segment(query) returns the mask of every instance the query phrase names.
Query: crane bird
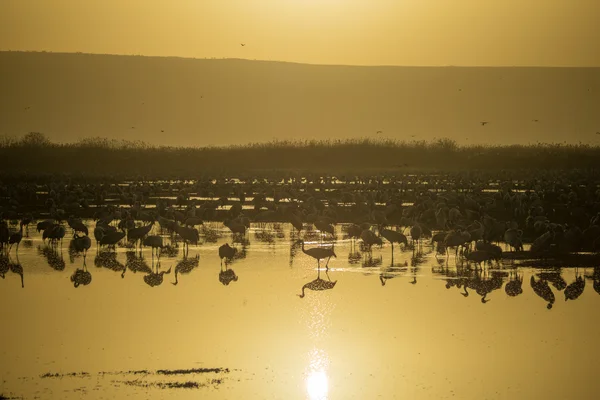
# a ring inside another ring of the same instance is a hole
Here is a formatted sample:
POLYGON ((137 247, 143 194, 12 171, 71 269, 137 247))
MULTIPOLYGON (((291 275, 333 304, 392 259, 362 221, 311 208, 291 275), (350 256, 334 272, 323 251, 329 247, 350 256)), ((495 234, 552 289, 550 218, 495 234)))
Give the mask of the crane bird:
POLYGON ((189 252, 189 244, 190 242, 195 245, 197 245, 199 240, 199 234, 197 228, 190 228, 181 226, 178 224, 176 224, 176 231, 183 240, 184 241, 184 245, 189 252))
POLYGON ((43 221, 38 222, 36 227, 38 233, 42 231, 44 231, 49 228, 55 224, 55 221, 52 219, 48 219, 43 221))
POLYGON ((105 245, 110 247, 111 246, 114 248, 117 243, 123 239, 126 235, 126 232, 116 231, 114 232, 109 232, 105 234, 100 238, 99 245, 101 246, 105 245))
POLYGON ((77 219, 72 216, 67 220, 69 227, 73 228, 72 229, 74 238, 76 232, 81 232, 85 234, 87 237, 88 233, 88 229, 86 225, 79 219, 77 219))
POLYGON ((154 252, 156 249, 157 258, 160 258, 160 252, 164 247, 163 243, 163 239, 161 236, 157 235, 148 235, 150 236, 146 236, 143 240, 143 246, 150 247, 151 247, 152 251, 152 256, 154 256, 154 252))
POLYGON ((393 252, 393 247, 394 243, 402 244, 403 243, 406 247, 408 244, 407 238, 403 233, 388 229, 382 229, 380 232, 381 236, 383 237, 391 243, 392 249, 392 254, 393 252))
POLYGON ((11 250, 13 245, 16 244, 16 251, 18 254, 18 248, 21 241, 23 237, 23 224, 21 221, 20 226, 20 230, 17 232, 10 235, 8 242, 9 246, 8 252, 9 251, 11 250))
POLYGON ((419 239, 420 239, 423 232, 423 231, 420 225, 416 224, 411 227, 410 232, 411 238, 413 242, 413 247, 416 240, 417 244, 417 247, 419 243, 419 239))
POLYGON ((87 235, 81 236, 76 235, 73 239, 73 246, 76 251, 80 253, 83 252, 84 254, 84 264, 85 266, 87 251, 91 246, 91 240, 87 235))
POLYGON ((331 257, 337 257, 334 251, 334 246, 328 247, 319 247, 313 248, 306 250, 305 247, 304 240, 301 239, 296 242, 302 245, 302 252, 312 257, 318 261, 318 269, 320 269, 320 260, 327 258, 326 269, 328 269, 328 263, 331 257))
POLYGON ((481 262, 485 263, 486 261, 490 261, 493 257, 491 253, 485 250, 477 250, 473 251, 469 251, 466 256, 466 260, 477 263, 479 268, 481 268, 481 262))
POLYGON ((314 222, 315 227, 316 227, 319 231, 328 233, 332 236, 335 236, 335 228, 329 223, 320 219, 314 222))
POLYGON ((144 226, 131 229, 127 230, 127 235, 128 241, 133 241, 135 246, 137 246, 137 242, 140 241, 140 246, 142 243, 144 238, 148 235, 152 228, 154 224, 154 220, 149 224, 144 226))
POLYGON ((231 247, 228 243, 224 243, 226 244, 221 245, 218 250, 219 256, 221 260, 221 265, 222 267, 223 260, 225 257, 226 261, 226 262, 232 260, 235 255, 237 251, 237 249, 233 247, 231 247))
POLYGON ((367 229, 366 229, 361 232, 360 237, 362 240, 365 246, 370 250, 371 250, 372 245, 377 244, 382 247, 383 242, 381 238, 375 235, 371 230, 367 229))

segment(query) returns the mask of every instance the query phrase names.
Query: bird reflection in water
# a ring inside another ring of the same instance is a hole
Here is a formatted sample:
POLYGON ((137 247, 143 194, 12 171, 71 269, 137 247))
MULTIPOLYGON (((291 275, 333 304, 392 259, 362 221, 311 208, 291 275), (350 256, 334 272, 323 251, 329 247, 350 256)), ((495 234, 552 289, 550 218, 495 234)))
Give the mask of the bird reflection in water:
POLYGON ((505 287, 505 291, 508 296, 515 297, 523 293, 522 285, 523 281, 523 276, 519 275, 517 271, 511 271, 510 275, 509 282, 506 283, 505 287))
POLYGON ((593 278, 592 276, 593 282, 593 287, 595 291, 599 294, 600 294, 600 267, 596 266, 595 268, 594 266, 593 278))
POLYGON ((5 277, 6 273, 10 270, 9 259, 7 255, 3 254, 0 253, 0 276, 3 280, 5 277))
POLYGON ((100 251, 96 256, 94 260, 95 267, 103 267, 111 270, 117 272, 122 271, 121 276, 123 279, 127 269, 126 266, 121 263, 117 260, 117 253, 109 250, 110 251, 100 251))
POLYGON ((570 300, 575 300, 580 297, 583 292, 585 288, 585 280, 583 276, 578 275, 578 271, 576 268, 576 279, 566 287, 564 292, 565 296, 565 301, 570 300))
POLYGON ((23 268, 19 260, 18 253, 16 253, 16 261, 13 260, 10 255, 3 255, 5 254, 0 255, 0 278, 5 279, 7 271, 10 271, 20 276, 21 280, 21 285, 24 289, 24 273, 23 268))
POLYGON ((507 274, 500 272, 492 272, 491 279, 488 275, 488 272, 477 270, 474 271, 464 270, 459 274, 461 277, 457 285, 459 289, 462 287, 464 291, 460 293, 465 297, 469 296, 468 289, 474 290, 481 298, 481 302, 485 304, 490 301, 487 297, 492 291, 500 289, 503 283, 503 277, 507 274))
POLYGON ((537 278, 538 277, 548 282, 553 286, 559 291, 563 290, 568 286, 561 274, 561 268, 552 268, 554 269, 549 269, 541 272, 537 274, 537 278))
POLYGON ((371 253, 369 253, 364 259, 362 263, 362 267, 365 268, 371 268, 380 267, 382 264, 383 260, 383 256, 381 255, 378 257, 373 257, 371 253))
POLYGON ((408 262, 394 264, 393 258, 392 256, 392 261, 390 265, 384 268, 380 274, 379 278, 382 286, 385 286, 386 282, 389 280, 400 276, 400 273, 406 271, 408 267, 408 262))
POLYGON ((70 279, 73 284, 74 287, 77 288, 81 285, 85 286, 90 284, 92 280, 92 276, 91 274, 87 269, 87 267, 84 262, 84 265, 82 269, 76 269, 76 271, 71 275, 70 279))
POLYGON ((153 259, 153 263, 151 272, 143 277, 144 282, 148 285, 152 287, 158 286, 162 284, 163 280, 164 274, 170 274, 171 268, 166 271, 160 271, 160 263, 158 260, 155 266, 153 259), (156 269, 156 272, 153 270, 156 269))
POLYGON ((351 251, 348 255, 348 263, 351 265, 356 265, 362 262, 362 253, 359 251, 357 250, 353 252, 351 251))
POLYGON ((548 302, 547 309, 551 309, 555 301, 555 297, 546 280, 542 278, 536 281, 535 277, 531 275, 530 284, 532 288, 537 295, 543 299, 548 302))
POLYGON ((301 247, 301 242, 296 239, 297 240, 292 239, 290 246, 290 256, 289 263, 290 269, 293 265, 293 261, 301 247))
POLYGON ((38 246, 38 253, 42 255, 47 261, 48 265, 52 268, 57 271, 63 271, 66 265, 63 258, 62 249, 59 249, 53 246, 38 246))
POLYGON ((301 290, 301 294, 297 294, 301 298, 305 298, 305 289, 309 289, 315 291, 320 291, 332 289, 336 286, 337 280, 332 282, 328 274, 328 270, 325 271, 328 280, 324 280, 320 278, 320 268, 318 268, 318 275, 316 279, 303 285, 301 290))
POLYGON ((141 254, 139 255, 134 251, 126 251, 126 262, 125 267, 134 273, 141 272, 148 274, 152 273, 152 270, 145 260, 141 254))
POLYGON ((178 274, 188 274, 199 265, 199 254, 195 254, 197 255, 193 257, 185 257, 180 261, 177 264, 174 271, 175 281, 171 283, 176 286, 178 283, 178 274))
POLYGON ((221 266, 221 270, 219 274, 219 280, 222 284, 226 286, 230 284, 233 281, 238 281, 238 277, 232 269, 228 268, 227 263, 225 266, 225 270, 223 270, 223 266, 221 266))

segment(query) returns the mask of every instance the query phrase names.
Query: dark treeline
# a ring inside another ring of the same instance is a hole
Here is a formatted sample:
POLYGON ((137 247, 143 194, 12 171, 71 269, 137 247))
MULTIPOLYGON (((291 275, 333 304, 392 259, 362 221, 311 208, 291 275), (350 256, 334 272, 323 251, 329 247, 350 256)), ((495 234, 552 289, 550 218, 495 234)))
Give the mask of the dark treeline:
POLYGON ((149 145, 143 142, 97 138, 85 139, 75 143, 62 144, 50 142, 42 133, 30 133, 20 139, 4 138, 0 143, 0 156, 2 160, 2 175, 35 177, 59 175, 87 177, 140 177, 168 179, 172 178, 183 179, 209 175, 250 173, 261 174, 270 171, 281 171, 345 173, 436 171, 473 171, 564 170, 569 169, 596 170, 600 159, 600 147, 584 145, 548 144, 500 146, 459 146, 451 139, 439 139, 431 142, 421 141, 405 142, 382 139, 299 141, 279 141, 224 147, 173 147, 149 145))

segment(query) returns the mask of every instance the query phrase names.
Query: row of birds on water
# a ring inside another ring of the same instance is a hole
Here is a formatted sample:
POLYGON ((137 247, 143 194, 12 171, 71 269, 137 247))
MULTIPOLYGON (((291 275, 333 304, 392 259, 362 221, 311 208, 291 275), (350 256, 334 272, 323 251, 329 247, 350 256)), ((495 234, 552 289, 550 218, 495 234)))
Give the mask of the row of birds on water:
MULTIPOLYGON (((48 227, 42 225, 44 237, 54 242, 65 235, 61 222, 65 220, 87 236, 87 227, 82 226, 81 217, 86 215, 98 221, 93 235, 100 245, 112 246, 125 238, 157 248, 161 246, 159 237, 145 238, 154 223, 183 239, 186 246, 199 243, 198 227, 205 221, 220 221, 235 234, 245 234, 251 223, 290 222, 298 232, 305 232, 313 228, 332 235, 340 222, 353 223, 352 235, 367 241, 376 241, 372 234, 399 243, 405 239, 395 233, 399 227, 402 235, 410 228, 410 237, 417 241, 429 238, 447 248, 458 248, 454 243, 482 243, 473 250, 498 255, 498 249, 489 243, 507 242, 515 251, 523 250, 523 243, 532 243, 531 251, 538 254, 586 251, 600 252, 600 189, 588 180, 561 181, 560 176, 550 175, 548 179, 524 182, 515 190, 515 184, 507 181, 494 182, 496 192, 487 192, 491 182, 480 182, 476 176, 459 182, 452 181, 451 177, 415 177, 413 182, 386 182, 386 178, 359 178, 341 185, 334 184, 334 177, 322 177, 317 181, 290 180, 286 183, 269 182, 235 183, 230 180, 192 183, 133 183, 123 188, 119 185, 47 185, 34 189, 30 187, 8 191, 6 198, 33 202, 39 189, 47 189, 46 209, 35 213, 36 217, 49 214, 48 227), (128 205, 111 205, 91 208, 86 199, 97 196, 127 199, 128 205), (202 201, 191 197, 195 194, 218 196, 202 201), (156 197, 166 188, 175 199, 156 197), (418 184, 422 179, 430 179, 424 185, 421 191, 418 184)), ((9 232, 7 221, 21 220, 27 230, 34 217, 34 213, 25 211, 21 201, 12 201, 0 211, 5 221, 0 224, 0 245, 17 246, 23 230, 9 232)), ((473 259, 484 257, 483 253, 470 253, 473 259)))
MULTIPOLYGON (((457 288, 462 296, 466 297, 470 295, 469 290, 475 291, 484 305, 491 300, 487 297, 494 291, 503 288, 507 295, 513 297, 523 294, 523 276, 519 274, 517 269, 480 271, 467 268, 462 264, 457 264, 455 269, 448 269, 448 260, 438 259, 440 264, 446 263, 445 267, 432 267, 433 273, 444 277, 446 289, 457 288)), ((564 291, 565 300, 575 300, 581 296, 585 288, 585 278, 593 280, 593 289, 600 295, 600 268, 594 268, 593 275, 584 277, 576 271, 576 279, 568 285, 562 276, 560 267, 539 272, 530 278, 530 285, 534 293, 546 301, 548 309, 552 308, 556 298, 549 284, 557 290, 564 291)), ((152 258, 152 267, 147 264, 141 252, 129 250, 125 253, 126 263, 118 262, 116 252, 103 250, 98 252, 94 260, 95 267, 103 267, 119 273, 123 278, 127 270, 144 274, 143 279, 146 284, 152 287, 162 285, 164 276, 171 273, 172 267, 167 270, 161 270, 159 259, 152 258)), ((219 281, 224 285, 238 281, 238 276, 228 265, 236 259, 247 257, 245 247, 241 258, 237 248, 226 243, 218 247, 218 253, 221 260, 221 268, 219 272, 219 281)), ((307 290, 318 291, 333 289, 338 282, 330 280, 328 264, 324 269, 327 280, 321 277, 322 269, 317 267, 317 278, 303 285, 299 297, 304 298, 307 290)), ((190 256, 184 253, 183 258, 175 264, 173 285, 177 285, 182 274, 187 275, 199 266, 200 255, 190 256)), ((16 263, 10 255, 0 254, 0 276, 3 280, 9 271, 21 276, 21 286, 24 287, 24 271, 16 253, 16 263)), ((379 280, 384 287, 390 280, 404 276, 408 269, 408 262, 394 264, 393 259, 390 266, 380 268, 379 280)), ((293 239, 291 248, 301 247, 304 253, 318 260, 337 256, 333 247, 320 247, 305 249, 303 240, 293 239)), ((38 246, 38 252, 44 256, 52 268, 61 271, 65 269, 65 263, 58 248, 50 246, 38 246)), ((71 276, 71 281, 75 288, 89 285, 92 281, 92 274, 87 268, 84 252, 82 268, 77 268, 71 276)), ((78 237, 74 237, 69 243, 69 252, 72 264, 80 252, 76 245, 78 237)), ((414 262, 412 270, 413 276, 411 284, 417 284, 418 262, 414 262)), ((366 263, 362 266, 374 267, 381 266, 381 257, 378 262, 366 263)), ((351 252, 353 244, 349 243, 351 252)), ((292 251, 289 256, 294 257, 292 251)))

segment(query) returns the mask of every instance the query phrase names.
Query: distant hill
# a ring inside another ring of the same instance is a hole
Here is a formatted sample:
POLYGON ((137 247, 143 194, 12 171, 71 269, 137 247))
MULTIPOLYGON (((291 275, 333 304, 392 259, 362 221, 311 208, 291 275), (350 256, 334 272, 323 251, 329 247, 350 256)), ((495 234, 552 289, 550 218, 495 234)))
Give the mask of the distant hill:
POLYGON ((328 66, 230 59, 193 59, 129 56, 19 52, 0 52, 0 135, 19 136, 31 131, 43 132, 56 141, 70 141, 96 136, 142 140, 155 144, 203 146, 237 144, 277 139, 384 137, 410 141, 447 137, 462 143, 526 144, 539 141, 600 144, 600 70, 600 68, 392 67, 328 66), (490 121, 484 127, 480 121, 490 121))

